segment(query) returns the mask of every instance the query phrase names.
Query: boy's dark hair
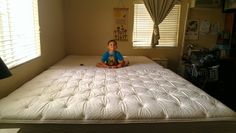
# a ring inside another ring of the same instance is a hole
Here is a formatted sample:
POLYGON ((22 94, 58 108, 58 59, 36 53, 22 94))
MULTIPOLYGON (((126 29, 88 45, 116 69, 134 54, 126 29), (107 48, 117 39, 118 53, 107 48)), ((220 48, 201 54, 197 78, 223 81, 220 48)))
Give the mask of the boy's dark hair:
POLYGON ((111 43, 109 42, 114 42, 117 46, 117 41, 112 39, 113 40, 109 40, 107 44, 111 43))

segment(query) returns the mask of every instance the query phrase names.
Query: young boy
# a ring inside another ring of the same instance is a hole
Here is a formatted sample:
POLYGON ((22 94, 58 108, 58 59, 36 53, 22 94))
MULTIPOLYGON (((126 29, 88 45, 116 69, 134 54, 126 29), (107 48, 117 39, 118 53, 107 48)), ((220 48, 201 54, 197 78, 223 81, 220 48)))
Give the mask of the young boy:
POLYGON ((103 55, 101 60, 103 61, 99 63, 95 66, 99 67, 112 68, 119 68, 125 66, 124 58, 123 57, 120 52, 116 50, 118 48, 117 43, 115 40, 109 40, 108 43, 108 47, 107 45, 108 51, 106 51, 103 55))

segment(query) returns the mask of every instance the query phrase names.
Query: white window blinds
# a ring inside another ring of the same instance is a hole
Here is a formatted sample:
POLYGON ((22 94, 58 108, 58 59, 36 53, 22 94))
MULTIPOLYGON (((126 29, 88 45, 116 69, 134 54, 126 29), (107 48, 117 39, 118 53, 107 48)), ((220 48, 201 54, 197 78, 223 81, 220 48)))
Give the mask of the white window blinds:
POLYGON ((38 1, 36 0, 0 0, 0 57, 2 58, 9 68, 11 68, 18 65, 35 58, 40 56, 41 53, 40 48, 39 30, 38 7, 38 1))
MULTIPOLYGON (((136 47, 151 47, 151 43, 153 30, 153 22, 144 4, 134 4, 134 17, 133 36, 133 46, 136 47)), ((177 46, 178 38, 179 25, 180 15, 180 7, 182 7, 178 4, 179 5, 175 5, 174 7, 164 20, 162 22, 159 26, 160 34, 159 46, 177 46)))

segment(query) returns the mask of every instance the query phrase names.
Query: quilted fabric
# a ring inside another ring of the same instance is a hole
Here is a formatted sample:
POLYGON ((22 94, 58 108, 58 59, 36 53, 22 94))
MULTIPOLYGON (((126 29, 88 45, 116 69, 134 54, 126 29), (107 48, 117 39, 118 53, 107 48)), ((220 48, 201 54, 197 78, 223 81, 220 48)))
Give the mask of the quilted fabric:
POLYGON ((159 119, 190 119, 228 117, 235 116, 235 112, 230 109, 189 82, 168 69, 166 69, 155 63, 143 57, 136 57, 134 61, 130 60, 131 65, 127 67, 116 69, 99 68, 95 67, 98 58, 87 63, 93 57, 85 58, 81 58, 73 56, 65 59, 39 75, 0 101, 0 119, 3 120, 64 120, 136 120, 159 119), (144 63, 136 63, 137 59, 147 61, 144 63))

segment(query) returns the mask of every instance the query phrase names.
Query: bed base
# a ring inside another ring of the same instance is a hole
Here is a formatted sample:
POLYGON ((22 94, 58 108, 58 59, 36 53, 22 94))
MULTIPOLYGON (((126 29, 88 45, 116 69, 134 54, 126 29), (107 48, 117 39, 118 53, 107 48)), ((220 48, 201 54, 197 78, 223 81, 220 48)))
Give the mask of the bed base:
POLYGON ((211 133, 209 132, 216 133, 235 133, 236 131, 236 121, 201 121, 199 122, 180 122, 152 123, 132 123, 110 124, 73 124, 51 123, 33 123, 35 124, 27 123, 1 123, 0 125, 0 129, 8 129, 17 128, 19 129, 17 133, 133 133, 131 132, 140 133, 175 133, 179 132, 184 133, 211 133))

